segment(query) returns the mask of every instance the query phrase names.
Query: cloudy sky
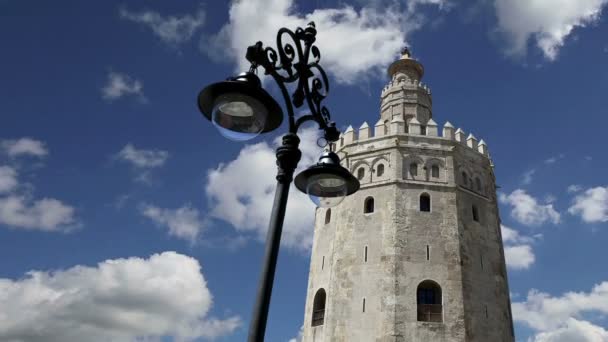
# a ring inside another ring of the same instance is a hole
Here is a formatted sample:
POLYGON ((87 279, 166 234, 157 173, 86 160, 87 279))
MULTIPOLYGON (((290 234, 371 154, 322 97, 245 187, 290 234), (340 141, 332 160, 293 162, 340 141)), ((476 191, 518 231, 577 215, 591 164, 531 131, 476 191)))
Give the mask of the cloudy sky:
MULTIPOLYGON (((315 20, 323 64, 331 78, 332 92, 327 104, 341 129, 377 121, 380 91, 386 82, 385 69, 406 43, 426 68, 425 82, 433 89, 435 119, 441 126, 446 120, 487 141, 495 164, 517 340, 539 342, 608 342, 608 268, 605 264, 608 239, 608 194, 606 144, 608 96, 608 22, 605 16, 607 0, 453 0, 299 1, 293 0, 104 2, 0 0, 0 301, 0 341, 207 341, 244 341, 254 299, 274 181, 274 152, 279 132, 242 144, 225 140, 198 112, 195 101, 199 89, 248 67, 243 57, 246 46, 260 40, 272 44, 280 26, 294 28, 315 20)), ((311 243, 313 207, 305 196, 291 193, 267 332, 267 341, 295 341, 302 323, 311 243)), ((302 130, 303 168, 317 156, 315 129, 302 130)))

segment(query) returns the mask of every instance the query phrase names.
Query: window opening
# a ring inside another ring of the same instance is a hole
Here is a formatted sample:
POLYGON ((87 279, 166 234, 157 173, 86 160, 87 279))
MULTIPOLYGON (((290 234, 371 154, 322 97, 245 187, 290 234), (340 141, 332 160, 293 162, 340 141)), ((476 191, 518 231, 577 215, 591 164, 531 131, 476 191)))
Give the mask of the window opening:
POLYGON ((478 209, 474 204, 472 207, 472 211, 473 219, 474 221, 479 222, 479 216, 478 209))
POLYGON ((482 185, 481 187, 481 182, 480 178, 476 177, 478 178, 475 178, 475 182, 476 188, 477 191, 481 191, 482 185))
POLYGON ((331 209, 327 209, 325 217, 325 224, 326 224, 330 223, 331 219, 331 209))
POLYGON ((439 178, 439 167, 437 165, 433 165, 431 168, 431 176, 434 178, 439 178))
POLYGON ((322 260, 322 271, 324 268, 324 261, 325 257, 323 255, 322 260))
POLYGON ((426 259, 429 260, 430 260, 430 249, 429 245, 426 245, 426 259))
POLYGON ((373 197, 369 197, 365 200, 364 205, 364 213, 373 213, 374 211, 374 201, 373 197))
POLYGON ((442 322, 442 295, 440 286, 436 283, 427 279, 418 285, 417 292, 417 312, 418 321, 435 322, 442 322))
POLYGON ((420 195, 420 211, 425 212, 430 212, 431 208, 431 204, 430 197, 428 194, 424 193, 420 195))
POLYGON ((368 248, 369 247, 365 246, 364 251, 364 261, 367 262, 368 256, 368 248))
POLYGON ((324 323, 325 310, 326 294, 324 289, 319 289, 315 295, 313 302, 312 325, 312 326, 316 326, 323 325, 324 323))
POLYGON ((379 177, 383 175, 384 171, 384 166, 385 165, 381 164, 379 166, 378 164, 377 171, 377 176, 379 177))
POLYGON ((468 182, 467 184, 468 178, 467 173, 463 171, 462 174, 462 180, 463 184, 465 187, 468 186, 468 182))
POLYGON ((367 299, 363 298, 362 305, 362 312, 365 312, 366 300, 367 299))
POLYGON ((362 167, 358 169, 357 173, 357 177, 360 181, 361 180, 364 178, 365 172, 364 167, 363 169, 362 167))
POLYGON ((425 125, 421 125, 420 129, 421 131, 421 135, 426 135, 426 127, 425 125))
POLYGON ((418 164, 416 163, 411 163, 409 166, 409 171, 411 176, 413 177, 417 176, 418 172, 418 164))

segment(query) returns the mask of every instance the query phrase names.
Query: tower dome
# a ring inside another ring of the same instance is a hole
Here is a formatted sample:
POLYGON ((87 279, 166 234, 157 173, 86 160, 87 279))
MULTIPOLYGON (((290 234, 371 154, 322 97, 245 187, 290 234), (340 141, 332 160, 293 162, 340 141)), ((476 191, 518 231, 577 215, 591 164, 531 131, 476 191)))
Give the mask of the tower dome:
POLYGON ((429 88, 421 82, 424 72, 424 68, 422 64, 412 57, 410 50, 408 48, 404 48, 401 53, 401 57, 392 63, 387 70, 390 80, 381 93, 381 119, 385 122, 391 122, 395 117, 399 117, 405 121, 407 125, 411 119, 415 117, 424 126, 428 120, 432 118, 432 100, 429 88))

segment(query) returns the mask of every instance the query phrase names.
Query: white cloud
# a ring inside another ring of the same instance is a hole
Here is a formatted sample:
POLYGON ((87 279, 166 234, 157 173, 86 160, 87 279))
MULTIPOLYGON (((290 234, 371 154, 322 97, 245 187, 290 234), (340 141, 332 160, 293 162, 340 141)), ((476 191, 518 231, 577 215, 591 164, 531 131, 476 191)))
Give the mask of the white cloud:
POLYGON ((145 149, 137 149, 133 144, 129 143, 124 146, 122 150, 118 152, 117 157, 132 164, 134 166, 138 168, 155 168, 163 166, 167 160, 169 156, 168 152, 163 150, 145 149))
POLYGON ((169 152, 167 151, 156 149, 139 149, 129 142, 116 154, 116 158, 125 161, 135 168, 137 175, 135 180, 144 183, 150 183, 151 171, 152 169, 161 167, 165 164, 169 157, 169 152))
POLYGON ((186 205, 177 209, 166 209, 157 207, 152 205, 145 204, 140 207, 141 214, 155 222, 158 225, 167 227, 169 235, 179 238, 195 242, 205 225, 203 221, 200 218, 199 211, 190 205, 186 205))
POLYGON ((38 157, 43 157, 48 155, 48 151, 44 143, 38 140, 26 137, 15 140, 3 140, 0 144, 2 148, 10 157, 14 157, 24 155, 28 155, 38 157))
POLYGON ((163 16, 159 13, 150 10, 146 10, 138 12, 131 12, 125 8, 121 8, 119 13, 120 17, 148 27, 159 38, 165 43, 173 47, 190 40, 194 34, 205 22, 205 12, 200 8, 195 15, 171 16, 163 16))
POLYGON ((12 167, 6 166, 0 166, 0 194, 11 191, 16 188, 18 184, 16 171, 12 167))
POLYGON ((553 156, 544 160, 544 163, 550 165, 550 164, 554 164, 558 161, 564 158, 565 156, 564 154, 560 154, 556 156, 553 156))
POLYGON ((608 187, 597 187, 593 188, 590 188, 575 197, 574 204, 567 210, 571 214, 581 216, 582 220, 588 223, 599 222, 608 222, 608 187))
POLYGON ((550 60, 556 60, 560 48, 564 45, 566 39, 576 27, 584 27, 597 21, 604 6, 608 0, 495 0, 495 8, 498 20, 498 30, 505 34, 507 41, 508 53, 512 55, 525 55, 530 39, 534 41, 537 47, 541 49, 545 57, 550 60))
POLYGON ((560 296, 554 296, 535 290, 530 290, 524 302, 513 302, 512 307, 514 320, 525 324, 538 333, 534 338, 529 341, 540 342, 606 342, 608 337, 606 330, 591 323, 580 319, 583 314, 588 315, 592 313, 603 315, 608 314, 608 282, 603 282, 593 287, 590 292, 568 292, 560 296))
POLYGON ((608 331, 602 327, 593 324, 589 322, 571 318, 562 326, 554 331, 540 333, 533 338, 533 342, 604 342, 608 341, 608 331))
POLYGON ((118 99, 124 96, 131 95, 135 96, 142 102, 148 102, 143 93, 143 85, 141 81, 133 78, 127 74, 110 71, 108 74, 107 82, 101 90, 103 98, 110 101, 118 99))
POLYGON ((201 50, 217 60, 224 60, 228 57, 237 64, 237 71, 249 69, 248 62, 244 59, 246 48, 258 41, 262 41, 266 46, 276 47, 276 34, 282 26, 293 30, 297 27, 305 27, 309 21, 315 21, 318 33, 316 44, 321 52, 321 64, 339 82, 350 84, 355 83, 359 78, 371 75, 383 76, 386 68, 395 58, 406 43, 407 34, 420 27, 422 18, 411 13, 418 4, 442 5, 446 1, 432 0, 417 1, 407 8, 401 8, 398 1, 384 7, 368 5, 359 10, 345 4, 338 8, 317 9, 310 13, 298 13, 292 0, 233 0, 230 6, 229 15, 229 23, 224 26, 218 34, 201 42, 201 50), (258 15, 260 10, 264 8, 264 15, 258 15))
POLYGON ((79 266, 53 272, 31 271, 24 278, 17 280, 0 278, 0 340, 38 342, 78 342, 82 341, 99 342, 111 341, 120 342, 160 340, 163 336, 172 336, 181 341, 191 341, 200 337, 212 339, 233 332, 240 324, 239 317, 232 317, 222 320, 208 316, 213 300, 197 260, 174 252, 165 252, 146 259, 136 258, 106 260, 95 267, 79 266))
POLYGON ((56 199, 50 198, 44 198, 40 200, 33 200, 21 195, 13 194, 5 197, 0 197, 0 223, 17 228, 22 228, 31 230, 54 231, 70 231, 79 224, 76 221, 74 208, 56 199))
MULTIPOLYGON (((240 232, 253 232, 263 241, 268 227, 269 218, 274 198, 276 167, 275 148, 280 144, 280 137, 271 146, 265 142, 245 146, 240 152, 236 159, 208 171, 205 189, 210 205, 210 212, 211 216, 225 221, 231 224, 240 232)), ((292 185, 287 206, 282 242, 287 246, 302 250, 311 248, 315 207, 308 197, 300 192, 292 185)), ((316 144, 318 129, 306 128, 299 133, 301 141, 302 158, 299 163, 299 167, 295 174, 301 170, 317 162, 320 151, 316 144)))
POLYGON ((547 204, 543 205, 538 203, 538 200, 526 193, 525 190, 518 189, 507 195, 502 193, 498 196, 501 202, 512 206, 511 215, 515 220, 522 224, 530 226, 538 226, 548 222, 551 223, 556 224, 560 222, 560 214, 554 209, 553 204, 547 204))
POLYGON ((504 225, 501 225, 502 238, 505 245, 504 250, 507 267, 516 270, 528 269, 535 261, 535 257, 531 245, 534 241, 533 237, 524 236, 515 230, 504 225))
POLYGON ((522 184, 527 185, 531 183, 533 179, 534 174, 536 173, 536 169, 530 169, 523 174, 522 179, 522 184))
POLYGON ((302 326, 299 331, 297 336, 293 338, 292 338, 287 342, 301 342, 303 337, 303 326, 302 326))
POLYGON ((582 186, 580 185, 574 184, 567 186, 567 192, 570 193, 575 193, 580 191, 581 189, 582 191, 582 186))

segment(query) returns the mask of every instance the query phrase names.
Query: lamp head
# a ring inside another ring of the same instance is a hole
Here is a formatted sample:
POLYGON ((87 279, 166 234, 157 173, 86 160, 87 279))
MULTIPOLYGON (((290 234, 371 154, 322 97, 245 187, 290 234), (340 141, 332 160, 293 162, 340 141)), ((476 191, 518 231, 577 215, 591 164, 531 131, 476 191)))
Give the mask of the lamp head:
POLYGON ((261 133, 269 132, 279 127, 283 119, 283 113, 281 108, 278 104, 262 87, 260 79, 253 73, 247 72, 220 82, 212 84, 204 88, 198 95, 198 106, 201 113, 217 127, 221 134, 232 140, 243 141, 252 139, 261 133))
POLYGON ((355 192, 359 189, 360 185, 359 181, 346 169, 340 165, 340 158, 333 152, 324 152, 320 157, 317 163, 297 175, 294 181, 295 186, 301 191, 307 194, 316 205, 320 207, 332 207, 342 202, 345 197, 355 192))

